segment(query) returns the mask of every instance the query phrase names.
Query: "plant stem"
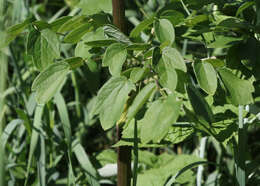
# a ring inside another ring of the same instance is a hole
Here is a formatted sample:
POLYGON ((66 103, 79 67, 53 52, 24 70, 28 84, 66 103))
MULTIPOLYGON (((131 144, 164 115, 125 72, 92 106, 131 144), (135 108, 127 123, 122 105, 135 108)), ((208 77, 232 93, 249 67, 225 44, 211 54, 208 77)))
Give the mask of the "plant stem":
MULTIPOLYGON (((125 146, 119 146, 117 150, 117 156, 118 154, 117 161, 117 186, 130 186, 131 182, 131 147, 125 146)), ((124 0, 114 0, 112 1, 113 11, 113 21, 114 25, 118 27, 123 33, 127 34, 127 29, 125 19, 125 13, 124 0)), ((117 137, 119 141, 121 138, 122 129, 118 124, 117 129, 117 137)))
MULTIPOLYGON (((205 150, 206 145, 207 137, 203 137, 200 142, 199 156, 200 158, 204 158, 205 150)), ((197 175, 197 186, 201 186, 202 185, 203 171, 203 165, 199 165, 197 175)))
POLYGON ((246 145, 246 127, 243 122, 243 106, 240 105, 239 108, 239 120, 238 127, 239 125, 238 132, 238 143, 236 152, 235 156, 236 162, 236 176, 237 182, 239 186, 245 186, 246 184, 246 176, 245 163, 246 145))
MULTIPOLYGON (((6 86, 7 68, 8 68, 7 61, 7 57, 1 52, 0 51, 0 137, 2 136, 2 132, 4 129, 5 122, 4 118, 5 112, 5 102, 4 97, 1 97, 1 95, 4 95, 4 93, 6 86)), ((0 185, 5 185, 5 161, 4 148, 2 145, 1 140, 0 143, 0 185)))

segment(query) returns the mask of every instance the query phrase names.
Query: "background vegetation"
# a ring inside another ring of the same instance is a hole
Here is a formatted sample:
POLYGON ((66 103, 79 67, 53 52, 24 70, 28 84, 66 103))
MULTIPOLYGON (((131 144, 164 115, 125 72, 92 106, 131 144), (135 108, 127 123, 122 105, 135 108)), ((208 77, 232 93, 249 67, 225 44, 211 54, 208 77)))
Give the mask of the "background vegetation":
POLYGON ((112 26, 112 0, 0 0, 0 185, 117 185, 116 166, 117 160, 116 147, 127 145, 132 147, 132 176, 131 185, 145 186, 196 185, 220 186, 231 185, 260 185, 259 115, 260 109, 259 104, 260 30, 260 1, 225 0, 125 0, 126 12, 127 35, 112 26), (123 127, 122 139, 117 142, 116 124, 123 127))

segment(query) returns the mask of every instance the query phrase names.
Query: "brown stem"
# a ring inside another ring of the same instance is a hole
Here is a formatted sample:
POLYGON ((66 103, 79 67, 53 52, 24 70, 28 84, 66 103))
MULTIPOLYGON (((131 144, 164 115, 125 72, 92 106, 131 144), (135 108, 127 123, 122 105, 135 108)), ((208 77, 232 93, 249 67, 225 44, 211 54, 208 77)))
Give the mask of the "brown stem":
MULTIPOLYGON (((119 146, 117 150, 118 159, 117 160, 117 173, 118 171, 117 178, 117 186, 130 186, 131 180, 131 147, 127 146, 119 146)), ((113 11, 113 21, 114 25, 118 27, 123 33, 127 34, 127 28, 125 18, 125 13, 124 0, 114 0, 112 1, 113 11)), ((117 126, 117 137, 119 141, 121 138, 122 132, 122 128, 119 126, 117 126)))
POLYGON ((127 34, 127 30, 125 18, 125 11, 124 0, 114 0, 112 1, 113 11, 113 21, 114 25, 118 27, 123 33, 127 34))

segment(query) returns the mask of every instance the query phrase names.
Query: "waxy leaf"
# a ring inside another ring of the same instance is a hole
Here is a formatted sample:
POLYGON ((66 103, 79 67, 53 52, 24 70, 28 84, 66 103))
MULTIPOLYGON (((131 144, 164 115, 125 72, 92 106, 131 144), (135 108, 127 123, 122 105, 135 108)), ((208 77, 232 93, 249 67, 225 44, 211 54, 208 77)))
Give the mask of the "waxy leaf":
POLYGON ((165 64, 166 68, 170 68, 182 70, 182 71, 186 72, 187 70, 184 60, 180 53, 174 48, 169 47, 165 47, 163 50, 162 54, 162 58, 165 64))
POLYGON ((214 94, 217 88, 217 76, 215 71, 213 67, 210 63, 204 62, 195 62, 193 65, 193 67, 196 77, 201 88, 207 93, 211 95, 215 95, 214 94))
POLYGON ((39 104, 43 104, 49 101, 62 87, 66 79, 66 75, 67 75, 70 69, 70 65, 68 63, 64 62, 58 62, 60 63, 55 63, 51 65, 48 67, 37 76, 32 85, 32 91, 36 91, 36 100, 39 104))
POLYGON ((196 115, 199 119, 202 119, 206 121, 211 124, 212 123, 214 122, 213 113, 205 99, 203 98, 198 89, 196 89, 193 85, 189 84, 186 87, 187 95, 188 93, 189 100, 196 115))
POLYGON ((107 65, 109 68, 110 73, 114 76, 120 76, 123 64, 125 62, 127 55, 127 50, 125 49, 125 45, 124 45, 120 43, 115 43, 108 47, 105 53, 103 58, 102 65, 106 67, 107 65))
POLYGON ((30 32, 27 41, 27 50, 28 54, 32 56, 34 64, 35 65, 37 69, 41 71, 54 62, 54 59, 60 57, 60 46, 58 38, 56 34, 52 31, 48 29, 45 29, 40 32, 34 30, 30 32))
POLYGON ((173 26, 169 20, 165 19, 160 19, 154 23, 155 33, 158 39, 161 43, 165 43, 165 42, 170 46, 174 42, 175 38, 175 31, 173 26))
POLYGON ((127 115, 127 119, 130 120, 135 116, 149 98, 154 90, 156 89, 156 85, 153 83, 151 83, 147 85, 138 93, 130 107, 129 107, 127 115))
POLYGON ((218 71, 225 86, 227 90, 232 104, 237 105, 246 105, 252 103, 253 103, 253 99, 252 94, 254 92, 254 88, 251 82, 249 81, 240 79, 234 75, 231 71, 225 68, 221 68, 223 69, 219 69, 218 71))
POLYGON ((177 101, 175 96, 173 95, 169 95, 165 100, 161 99, 157 100, 158 101, 153 102, 146 112, 144 117, 140 122, 138 125, 141 125, 141 131, 140 136, 142 143, 147 143, 152 140, 154 142, 160 142, 167 133, 172 124, 173 124, 177 121, 179 114, 181 103, 180 101, 177 101))
POLYGON ((119 119, 124 110, 124 106, 128 98, 128 94, 133 90, 135 90, 135 85, 124 77, 112 77, 109 81, 105 83, 103 87, 99 90, 96 103, 92 111, 91 115, 95 114, 99 114, 100 118, 101 124, 104 130, 106 130, 114 126, 119 119))

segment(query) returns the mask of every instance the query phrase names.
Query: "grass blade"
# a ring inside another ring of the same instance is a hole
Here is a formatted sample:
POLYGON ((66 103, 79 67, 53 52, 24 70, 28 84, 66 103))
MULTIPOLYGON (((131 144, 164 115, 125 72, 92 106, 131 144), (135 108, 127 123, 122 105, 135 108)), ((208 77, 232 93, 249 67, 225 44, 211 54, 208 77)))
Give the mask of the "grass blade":
POLYGON ((66 142, 70 150, 71 138, 71 130, 69 117, 65 101, 61 93, 57 93, 54 98, 59 114, 62 124, 62 125, 64 132, 66 140, 66 142))
POLYGON ((26 178, 25 183, 24 185, 26 186, 28 182, 30 168, 31 168, 32 159, 35 151, 37 147, 39 135, 39 133, 41 130, 41 120, 43 112, 44 106, 45 105, 37 105, 34 117, 33 127, 30 146, 29 156, 27 168, 26 178))
POLYGON ((77 139, 75 142, 74 140, 72 147, 73 145, 73 150, 79 162, 81 167, 85 170, 86 174, 87 177, 90 185, 93 186, 98 186, 100 185, 97 178, 98 175, 96 170, 91 163, 84 149, 77 139))

